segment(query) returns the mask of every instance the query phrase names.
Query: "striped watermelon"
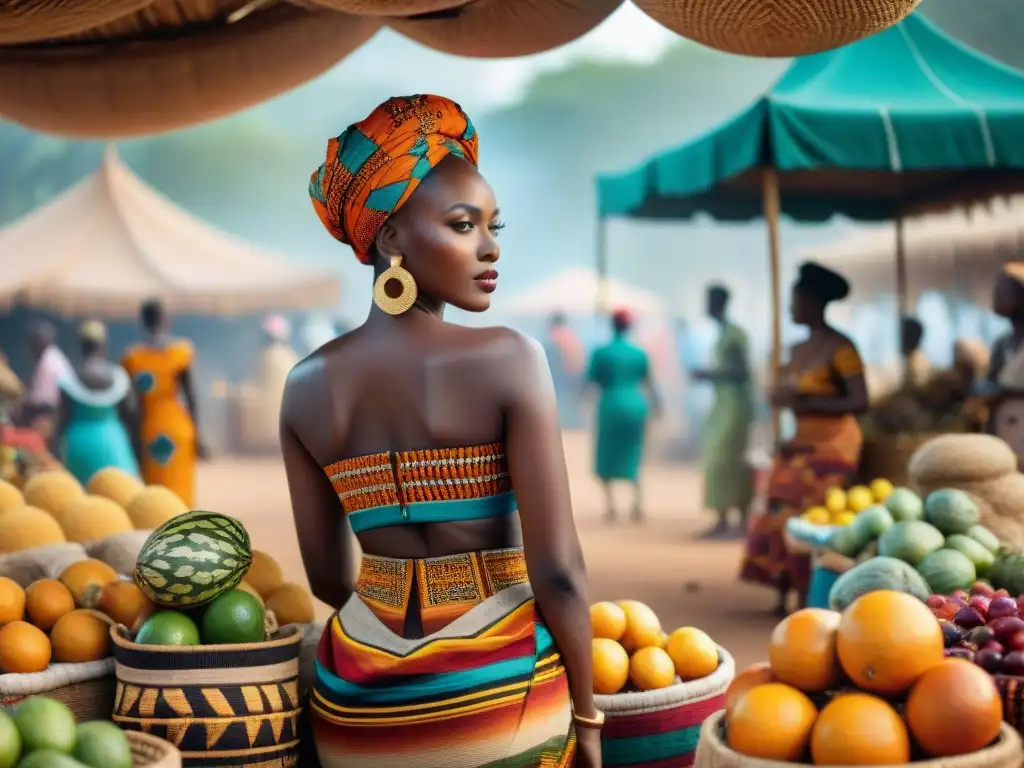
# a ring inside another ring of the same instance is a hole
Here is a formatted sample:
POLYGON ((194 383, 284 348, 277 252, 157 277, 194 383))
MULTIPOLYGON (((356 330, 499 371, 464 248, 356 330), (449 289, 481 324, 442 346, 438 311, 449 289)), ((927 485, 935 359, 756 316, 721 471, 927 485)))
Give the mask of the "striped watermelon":
POLYGON ((251 564, 252 552, 248 533, 239 521, 221 514, 205 511, 190 511, 173 518, 155 530, 143 545, 134 573, 134 581, 156 604, 163 606, 185 608, 200 606, 239 584, 251 564))

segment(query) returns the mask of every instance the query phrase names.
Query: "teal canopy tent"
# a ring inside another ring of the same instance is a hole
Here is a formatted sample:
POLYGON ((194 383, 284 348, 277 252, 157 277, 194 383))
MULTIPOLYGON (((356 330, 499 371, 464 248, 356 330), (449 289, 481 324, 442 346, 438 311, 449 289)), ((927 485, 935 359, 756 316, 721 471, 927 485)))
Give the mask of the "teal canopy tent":
MULTIPOLYGON (((745 221, 764 216, 768 224, 774 312, 773 344, 776 367, 780 351, 778 214, 805 222, 823 221, 837 214, 860 220, 898 220, 909 214, 1022 191, 1024 181, 1024 74, 993 60, 955 40, 916 12, 898 25, 846 47, 797 59, 765 95, 735 117, 682 145, 653 157, 630 171, 598 176, 599 272, 607 272, 604 236, 606 218, 686 219, 702 212, 722 221, 745 221)), ((897 285, 906 281, 897 258, 897 285)))

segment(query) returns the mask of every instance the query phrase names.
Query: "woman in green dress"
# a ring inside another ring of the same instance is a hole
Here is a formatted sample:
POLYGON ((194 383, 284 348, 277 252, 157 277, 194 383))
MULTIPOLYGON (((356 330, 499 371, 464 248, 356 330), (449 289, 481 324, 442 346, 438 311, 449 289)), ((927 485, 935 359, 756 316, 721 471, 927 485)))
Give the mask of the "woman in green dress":
POLYGON ((611 486, 613 480, 625 480, 632 484, 634 491, 632 513, 633 521, 643 520, 642 497, 639 481, 639 469, 643 453, 646 425, 651 409, 657 410, 658 403, 650 373, 649 359, 646 353, 627 338, 633 320, 626 310, 618 310, 612 314, 613 340, 593 351, 586 380, 598 388, 600 393, 597 409, 595 472, 604 485, 607 505, 606 519, 611 522, 616 516, 611 486))
POLYGON ((707 313, 721 328, 713 353, 713 369, 693 371, 694 381, 707 381, 714 385, 715 399, 713 408, 706 423, 703 451, 705 508, 716 511, 719 521, 706 535, 713 537, 728 534, 728 512, 734 509, 740 512, 740 533, 745 530, 746 517, 753 495, 751 475, 746 458, 749 434, 754 415, 750 386, 747 333, 728 320, 726 313, 730 295, 725 286, 710 286, 707 293, 707 313))

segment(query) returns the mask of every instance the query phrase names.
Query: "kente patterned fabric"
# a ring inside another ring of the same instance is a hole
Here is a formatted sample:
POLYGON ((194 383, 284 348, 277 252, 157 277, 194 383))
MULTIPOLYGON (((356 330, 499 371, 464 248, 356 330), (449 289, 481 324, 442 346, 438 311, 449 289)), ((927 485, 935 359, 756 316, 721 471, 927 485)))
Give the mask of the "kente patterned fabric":
POLYGON ((389 98, 362 121, 351 126, 340 135, 329 140, 325 163, 311 175, 309 193, 316 213, 332 236, 352 247, 361 263, 369 263, 371 246, 380 228, 409 198, 429 172, 449 155, 459 156, 477 165, 478 139, 474 125, 457 103, 434 94, 389 98))
POLYGON ((326 626, 318 647, 310 706, 316 746, 322 768, 488 768, 501 765, 511 768, 566 768, 573 763, 575 741, 566 671, 550 633, 540 619, 529 584, 523 583, 506 588, 484 600, 442 629, 419 639, 406 639, 388 629, 357 593, 326 626))
POLYGON ((486 518, 509 514, 518 509, 512 490, 504 446, 500 443, 464 448, 424 450, 393 453, 386 452, 339 461, 324 468, 354 531, 358 533, 369 529, 402 524, 452 522, 486 518))

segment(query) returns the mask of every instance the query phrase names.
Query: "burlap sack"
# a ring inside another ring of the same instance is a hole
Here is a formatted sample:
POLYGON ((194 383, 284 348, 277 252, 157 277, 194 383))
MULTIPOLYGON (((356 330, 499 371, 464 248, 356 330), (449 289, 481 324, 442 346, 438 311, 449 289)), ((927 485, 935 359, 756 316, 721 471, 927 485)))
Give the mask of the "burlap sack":
POLYGON ((101 540, 87 544, 85 550, 88 556, 101 561, 111 566, 118 574, 129 575, 133 573, 143 545, 148 538, 152 534, 152 530, 134 530, 113 535, 101 540))
POLYGON ((936 489, 947 487, 959 488, 964 483, 980 483, 1017 472, 1018 463, 1017 456, 1005 442, 991 435, 979 434, 946 434, 938 437, 922 445, 910 458, 908 466, 909 484, 919 493, 925 495, 936 489))
POLYGON ((0 576, 10 578, 24 588, 38 579, 57 578, 68 565, 88 558, 84 548, 78 543, 63 543, 29 549, 0 556, 0 576))

